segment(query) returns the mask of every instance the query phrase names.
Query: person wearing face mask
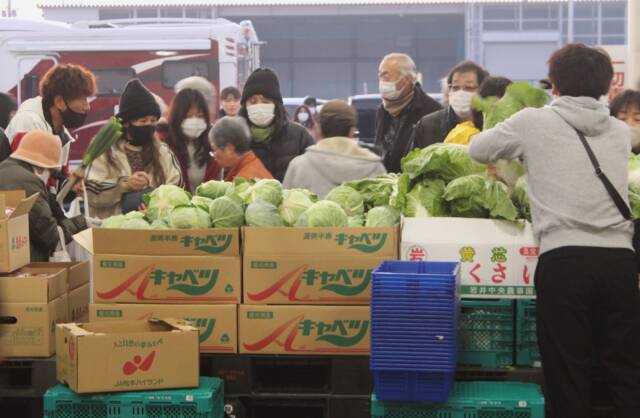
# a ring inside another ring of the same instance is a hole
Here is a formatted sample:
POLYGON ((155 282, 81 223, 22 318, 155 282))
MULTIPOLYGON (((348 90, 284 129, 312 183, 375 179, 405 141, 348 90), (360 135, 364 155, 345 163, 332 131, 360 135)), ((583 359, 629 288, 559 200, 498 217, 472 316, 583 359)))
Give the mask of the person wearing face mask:
MULTIPOLYGON (((83 66, 71 64, 59 64, 52 67, 43 77, 39 84, 40 96, 26 100, 20 106, 4 132, 12 151, 16 150, 23 136, 30 131, 39 130, 57 135, 61 140, 63 145, 60 160, 60 166, 68 173, 68 162, 72 136, 69 131, 83 126, 90 108, 89 99, 96 94, 96 80, 94 74, 83 66)), ((54 174, 57 180, 62 180, 66 177, 57 170, 54 174)), ((78 181, 75 191, 79 190, 82 184, 78 181)), ((51 181, 49 185, 56 186, 55 182, 51 181)), ((1 160, 8 155, 0 155, 1 160)))
POLYGON ((211 180, 219 180, 221 173, 221 168, 211 156, 211 149, 207 137, 210 125, 210 121, 207 103, 201 93, 193 89, 186 88, 180 91, 174 98, 171 105, 168 118, 169 128, 169 134, 165 142, 170 148, 180 163, 185 189, 193 193, 201 183, 211 180))
POLYGON ((59 137, 47 132, 32 130, 22 138, 18 147, 10 156, 0 164, 0 190, 24 190, 26 196, 39 195, 29 214, 29 221, 30 249, 31 261, 47 261, 55 250, 59 242, 58 225, 62 229, 66 243, 70 243, 73 235, 87 228, 86 220, 82 215, 67 219, 46 186, 49 180, 52 170, 59 170, 62 145, 59 137))
POLYGON ((482 113, 472 110, 472 100, 474 95, 478 93, 479 88, 485 78, 489 76, 488 72, 476 63, 469 61, 465 61, 452 68, 447 77, 447 98, 448 106, 444 109, 421 118, 414 127, 411 142, 411 148, 424 148, 438 142, 443 142, 450 132, 458 125, 464 122, 472 122, 475 128, 482 131, 482 113))
POLYGON ((240 114, 249 124, 252 139, 251 148, 275 179, 282 181, 290 161, 297 156, 303 154, 308 146, 314 145, 314 139, 304 127, 297 123, 288 121, 287 114, 284 107, 279 82, 277 76, 270 68, 259 68, 252 73, 245 84, 242 97, 240 114))
POLYGON ((315 97, 311 96, 306 96, 303 101, 303 105, 306 106, 309 110, 311 117, 315 119, 318 113, 317 110, 317 100, 315 97))
POLYGON ((400 160, 410 151, 409 144, 413 125, 422 117, 440 109, 440 104, 424 92, 417 80, 417 72, 415 62, 406 54, 393 53, 384 57, 380 64, 378 72, 379 84, 379 90, 383 101, 376 114, 376 150, 383 158, 384 164, 388 172, 400 172, 400 160))
POLYGON ((302 105, 297 108, 294 114, 294 121, 300 124, 306 128, 313 135, 315 123, 315 118, 310 108, 306 105, 302 105))
POLYGON ((631 135, 632 151, 636 154, 640 153, 640 91, 628 89, 618 94, 610 103, 610 114, 618 119, 623 121, 630 127, 631 135))
POLYGON ((88 193, 90 216, 102 219, 131 209, 131 203, 134 199, 140 202, 144 192, 165 184, 184 186, 179 162, 168 145, 157 140, 154 135, 157 122, 160 115, 160 108, 150 91, 137 79, 132 79, 127 84, 120 99, 119 112, 116 116, 122 120, 123 126, 122 137, 108 150, 88 167, 86 173, 86 189, 88 193))

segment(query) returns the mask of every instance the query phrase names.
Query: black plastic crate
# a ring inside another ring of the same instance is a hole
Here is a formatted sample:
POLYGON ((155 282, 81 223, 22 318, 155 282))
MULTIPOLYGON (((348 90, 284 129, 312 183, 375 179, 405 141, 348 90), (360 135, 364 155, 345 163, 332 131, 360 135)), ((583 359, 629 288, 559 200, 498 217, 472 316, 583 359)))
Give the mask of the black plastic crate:
POLYGON ((225 379, 225 394, 232 395, 272 394, 290 393, 338 395, 359 395, 366 396, 372 392, 372 377, 369 368, 369 356, 254 356, 210 355, 201 355, 201 375, 219 377, 225 379))
POLYGON ((225 407, 226 418, 286 418, 290 417, 319 418, 370 418, 370 397, 328 396, 294 394, 286 395, 264 395, 244 396, 236 398, 226 398, 225 407))
POLYGON ((0 396, 7 398, 16 398, 20 397, 35 398, 42 396, 48 388, 57 384, 56 375, 56 368, 55 357, 44 359, 6 359, 0 363, 0 396))
POLYGON ((37 397, 32 398, 26 397, 4 397, 3 389, 0 389, 0 417, 33 418, 42 418, 44 413, 43 410, 43 397, 37 397))
POLYGON ((520 368, 516 367, 508 368, 497 368, 493 369, 476 367, 458 367, 456 371, 456 381, 517 381, 522 382, 535 383, 544 388, 544 380, 543 373, 541 368, 526 367, 520 368))

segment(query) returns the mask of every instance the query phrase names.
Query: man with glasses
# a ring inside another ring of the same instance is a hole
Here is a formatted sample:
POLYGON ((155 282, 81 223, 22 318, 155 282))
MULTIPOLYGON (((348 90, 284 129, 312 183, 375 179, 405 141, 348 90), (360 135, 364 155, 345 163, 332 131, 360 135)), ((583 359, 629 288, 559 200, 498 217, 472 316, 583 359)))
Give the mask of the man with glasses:
POLYGON ((379 83, 379 90, 382 97, 382 103, 376 114, 376 151, 381 154, 387 172, 400 172, 400 160, 410 151, 409 142, 411 138, 413 126, 421 117, 441 109, 440 104, 424 92, 417 80, 417 72, 415 62, 406 54, 395 53, 385 56, 380 64, 378 73, 379 83))
POLYGON ((413 136, 410 148, 423 148, 438 142, 442 142, 453 128, 460 123, 467 121, 472 121, 477 129, 482 129, 482 114, 473 110, 471 104, 473 96, 478 93, 480 84, 489 76, 488 72, 476 63, 469 61, 464 61, 451 69, 447 77, 447 97, 448 107, 439 111, 423 117, 414 127, 413 136))

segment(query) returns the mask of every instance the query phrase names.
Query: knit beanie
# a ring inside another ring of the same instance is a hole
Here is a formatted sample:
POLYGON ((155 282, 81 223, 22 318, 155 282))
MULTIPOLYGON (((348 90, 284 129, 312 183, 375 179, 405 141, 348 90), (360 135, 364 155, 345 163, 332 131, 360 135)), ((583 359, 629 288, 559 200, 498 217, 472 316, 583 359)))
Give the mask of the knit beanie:
POLYGON ((120 100, 118 117, 124 122, 128 122, 140 118, 148 116, 155 116, 159 119, 161 115, 159 106, 153 95, 142 83, 139 79, 132 79, 127 84, 121 96, 120 100))
POLYGON ((281 103, 283 102, 278 78, 274 71, 268 68, 258 68, 248 78, 243 89, 241 104, 244 106, 247 100, 252 96, 258 94, 265 96, 267 98, 275 101, 281 103))

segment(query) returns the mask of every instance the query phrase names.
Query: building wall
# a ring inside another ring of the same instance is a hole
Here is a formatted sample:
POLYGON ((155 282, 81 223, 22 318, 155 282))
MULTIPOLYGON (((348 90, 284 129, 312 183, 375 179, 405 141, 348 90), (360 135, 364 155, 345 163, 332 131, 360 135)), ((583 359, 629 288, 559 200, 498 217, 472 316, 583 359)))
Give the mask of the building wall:
POLYGON ((44 18, 48 20, 60 21, 67 23, 72 23, 83 20, 99 20, 99 10, 90 8, 52 8, 44 10, 44 18))

